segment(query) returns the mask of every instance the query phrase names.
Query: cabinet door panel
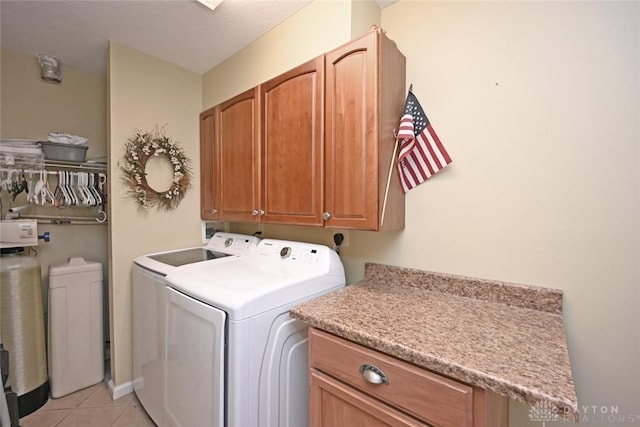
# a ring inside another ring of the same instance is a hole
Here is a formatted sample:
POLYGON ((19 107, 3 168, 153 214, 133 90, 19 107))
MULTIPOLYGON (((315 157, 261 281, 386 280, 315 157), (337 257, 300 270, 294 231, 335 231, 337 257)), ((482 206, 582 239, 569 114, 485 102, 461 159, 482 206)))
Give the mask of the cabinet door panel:
POLYGON ((260 208, 260 150, 259 141, 260 111, 258 91, 256 87, 221 104, 219 110, 219 147, 220 159, 219 163, 220 175, 220 219, 234 221, 256 221, 260 218, 251 212, 260 208))
POLYGON ((326 107, 326 209, 332 216, 327 222, 327 226, 372 229, 377 227, 378 206, 377 201, 377 161, 376 144, 378 136, 376 127, 377 109, 376 41, 375 37, 365 37, 327 54, 326 59, 327 72, 326 107))
POLYGON ((218 208, 219 204, 218 177, 217 173, 219 169, 216 163, 218 159, 215 148, 215 134, 217 127, 215 120, 215 107, 202 112, 200 116, 200 159, 201 181, 201 218, 205 220, 215 220, 219 219, 218 208))
POLYGON ((394 128, 398 125, 403 108, 406 94, 405 89, 406 60, 395 44, 377 28, 364 36, 326 54, 326 93, 325 120, 326 166, 325 209, 331 216, 324 224, 329 227, 350 228, 370 230, 398 230, 404 228, 404 198, 394 166, 394 128))
POLYGON ((263 208, 265 212, 263 221, 273 223, 321 225, 322 202, 323 194, 322 179, 323 175, 322 164, 323 133, 322 126, 323 78, 323 58, 319 57, 273 79, 261 85, 261 94, 263 113, 262 135, 263 157, 263 208))
POLYGON ((315 370, 311 370, 310 387, 311 410, 310 417, 310 427, 384 427, 388 426, 401 427, 429 427, 429 425, 414 419, 390 407, 315 370))

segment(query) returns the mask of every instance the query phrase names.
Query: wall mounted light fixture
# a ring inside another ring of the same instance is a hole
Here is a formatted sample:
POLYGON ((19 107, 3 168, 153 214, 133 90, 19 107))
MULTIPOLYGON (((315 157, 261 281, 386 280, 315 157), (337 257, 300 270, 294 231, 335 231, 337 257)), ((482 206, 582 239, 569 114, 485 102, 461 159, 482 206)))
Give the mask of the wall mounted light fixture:
POLYGON ((38 58, 41 70, 41 76, 42 80, 53 83, 61 83, 61 63, 57 58, 39 53, 38 58))

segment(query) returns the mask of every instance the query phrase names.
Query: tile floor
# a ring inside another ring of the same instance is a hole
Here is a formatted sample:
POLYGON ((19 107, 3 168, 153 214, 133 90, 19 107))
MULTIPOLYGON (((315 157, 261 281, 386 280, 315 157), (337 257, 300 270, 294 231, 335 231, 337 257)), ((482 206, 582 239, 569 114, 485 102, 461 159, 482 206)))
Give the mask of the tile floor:
POLYGON ((20 427, 151 427, 155 426, 142 407, 134 393, 129 394, 113 401, 105 383, 101 382, 95 385, 57 399, 51 399, 38 410, 20 419, 20 427))

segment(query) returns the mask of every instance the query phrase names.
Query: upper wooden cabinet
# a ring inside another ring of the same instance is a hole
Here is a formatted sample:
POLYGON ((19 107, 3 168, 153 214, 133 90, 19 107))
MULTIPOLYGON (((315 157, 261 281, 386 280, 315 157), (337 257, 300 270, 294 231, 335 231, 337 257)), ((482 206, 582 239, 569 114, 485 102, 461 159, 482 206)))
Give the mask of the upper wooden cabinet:
POLYGON ((325 211, 326 225, 330 227, 372 230, 391 230, 404 228, 404 195, 399 184, 395 161, 392 157, 395 143, 394 130, 398 126, 406 95, 405 89, 406 59, 396 46, 380 29, 375 29, 364 36, 326 54, 325 167, 325 211))
POLYGON ((260 204, 260 165, 261 159, 259 138, 260 132, 260 112, 259 91, 256 87, 205 111, 200 115, 201 159, 201 215, 203 219, 247 222, 258 221, 259 217, 253 213, 260 204))
POLYGON ((217 112, 219 128, 216 138, 218 149, 219 197, 220 203, 219 208, 220 218, 229 221, 249 222, 258 221, 256 211, 260 205, 261 193, 261 178, 260 122, 261 118, 259 94, 258 88, 254 88, 220 104, 217 112))
POLYGON ((369 230, 390 230, 404 228, 404 198, 392 158, 394 146, 394 128, 398 126, 405 99, 405 57, 381 30, 377 29, 325 55, 320 56, 202 113, 201 118, 202 194, 202 218, 212 220, 308 225, 369 230), (214 118, 213 123, 208 122, 211 109, 214 118), (213 149, 206 140, 214 138, 213 149))
POLYGON ((262 113, 262 161, 263 196, 260 208, 263 212, 263 221, 267 223, 322 225, 323 193, 323 124, 322 120, 324 85, 324 57, 320 56, 260 85, 262 113))

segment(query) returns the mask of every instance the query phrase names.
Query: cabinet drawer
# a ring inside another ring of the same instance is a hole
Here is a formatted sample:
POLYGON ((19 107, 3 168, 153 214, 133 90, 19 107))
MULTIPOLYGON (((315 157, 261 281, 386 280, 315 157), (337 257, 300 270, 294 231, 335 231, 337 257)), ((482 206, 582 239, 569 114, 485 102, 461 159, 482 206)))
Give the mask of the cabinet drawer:
POLYGON ((310 328, 310 363, 311 367, 326 373, 370 395, 388 403, 437 427, 471 427, 473 423, 473 388, 359 345, 318 330, 310 328), (369 365, 382 371, 388 380, 388 383, 374 384, 366 380, 360 371, 362 365, 369 365))
POLYGON ((334 427, 355 426, 378 427, 429 427, 429 426, 389 406, 338 381, 312 369, 310 375, 310 396, 311 402, 310 427, 334 427))

